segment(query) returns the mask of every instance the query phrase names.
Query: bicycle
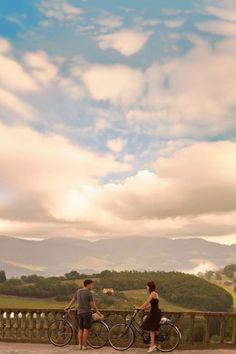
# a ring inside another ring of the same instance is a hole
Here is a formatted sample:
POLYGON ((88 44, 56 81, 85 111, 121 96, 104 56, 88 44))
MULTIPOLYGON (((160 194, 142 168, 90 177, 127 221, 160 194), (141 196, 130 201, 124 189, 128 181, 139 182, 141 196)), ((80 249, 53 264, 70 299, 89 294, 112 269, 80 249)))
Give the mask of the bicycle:
MULTIPOLYGON (((149 332, 142 330, 137 322, 135 318, 136 318, 137 313, 141 310, 135 309, 131 317, 124 322, 113 325, 110 329, 108 339, 111 346, 115 349, 119 351, 123 351, 128 349, 134 344, 136 337, 136 332, 142 337, 144 344, 150 344, 150 337, 149 332)), ((162 317, 160 324, 160 328, 158 334, 155 339, 160 343, 161 347, 156 349, 162 352, 170 352, 177 348, 179 344, 181 337, 180 331, 176 325, 169 319, 162 317)))
MULTIPOLYGON (((70 343, 74 333, 73 327, 69 320, 69 316, 71 311, 71 309, 65 310, 65 312, 61 319, 53 321, 48 328, 48 338, 51 343, 56 346, 61 347, 65 346, 70 343)), ((93 319, 92 324, 89 333, 89 337, 87 343, 91 348, 98 349, 103 347, 107 344, 108 338, 109 328, 107 324, 103 320, 99 320, 95 321, 93 319)))

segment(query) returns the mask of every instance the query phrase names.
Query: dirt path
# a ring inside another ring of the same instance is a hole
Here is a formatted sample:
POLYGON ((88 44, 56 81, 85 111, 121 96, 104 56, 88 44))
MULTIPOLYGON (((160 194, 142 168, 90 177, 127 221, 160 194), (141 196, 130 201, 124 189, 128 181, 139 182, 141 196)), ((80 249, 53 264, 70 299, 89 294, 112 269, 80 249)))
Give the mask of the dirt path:
MULTIPOLYGON (((69 346, 62 348, 57 348, 50 345, 30 344, 6 343, 0 343, 0 353, 3 354, 61 354, 75 354, 79 352, 77 346, 69 346)), ((189 354, 187 353, 194 354, 236 354, 236 350, 229 350, 231 349, 221 350, 218 349, 214 350, 207 350, 179 351, 177 350, 173 353, 180 354, 189 354)), ((98 350, 88 350, 87 353, 98 354, 117 354, 118 352, 108 347, 98 350)), ((132 348, 127 351, 127 353, 142 354, 146 353, 146 349, 142 349, 132 348)))

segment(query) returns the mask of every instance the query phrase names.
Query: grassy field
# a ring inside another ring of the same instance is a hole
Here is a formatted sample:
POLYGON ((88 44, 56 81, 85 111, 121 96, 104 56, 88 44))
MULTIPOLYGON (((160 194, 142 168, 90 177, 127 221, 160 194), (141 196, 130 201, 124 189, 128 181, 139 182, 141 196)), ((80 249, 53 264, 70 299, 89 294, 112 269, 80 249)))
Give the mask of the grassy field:
MULTIPOLYGON (((129 290, 123 291, 126 297, 128 302, 127 305, 131 306, 134 305, 141 305, 147 297, 147 293, 145 289, 139 289, 135 290, 129 290)), ((162 310, 163 311, 183 311, 187 310, 187 309, 177 305, 172 304, 168 302, 162 298, 160 298, 160 307, 162 310)))
POLYGON ((224 281, 227 280, 228 280, 228 278, 224 276, 223 278, 222 276, 222 280, 212 280, 213 283, 217 285, 222 287, 223 288, 232 295, 233 299, 233 305, 235 311, 236 309, 236 293, 234 291, 234 286, 235 284, 231 285, 233 286, 228 286, 224 285, 224 281))
POLYGON ((51 298, 47 299, 43 299, 27 298, 14 296, 0 295, 0 308, 13 308, 11 309, 18 308, 33 308, 37 309, 38 308, 42 309, 49 308, 49 309, 54 308, 64 308, 65 304, 62 302, 55 301, 55 300, 51 298))
MULTIPOLYGON (((51 309, 52 308, 64 308, 66 303, 64 302, 59 302, 52 298, 46 299, 25 298, 21 297, 13 296, 0 295, 0 308, 13 308, 11 309, 18 308, 43 308, 41 309, 47 308, 51 309)), ((110 308, 117 309, 130 309, 134 305, 140 305, 144 301, 147 296, 146 290, 141 289, 139 290, 128 290, 124 292, 126 299, 125 301, 122 300, 114 303, 110 308)), ((160 308, 164 311, 181 311, 186 310, 179 306, 169 303, 163 299, 160 299, 160 308)))

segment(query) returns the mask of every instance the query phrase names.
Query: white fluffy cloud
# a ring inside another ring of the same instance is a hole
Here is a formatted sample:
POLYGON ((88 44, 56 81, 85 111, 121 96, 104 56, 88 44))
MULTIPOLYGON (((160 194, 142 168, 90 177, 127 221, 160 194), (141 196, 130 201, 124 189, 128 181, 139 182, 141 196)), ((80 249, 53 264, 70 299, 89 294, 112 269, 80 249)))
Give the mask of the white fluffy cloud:
POLYGON ((177 19, 173 20, 170 20, 164 21, 165 26, 171 28, 177 28, 182 26, 185 22, 185 20, 181 19, 177 19))
POLYGON ((236 144, 232 142, 218 142, 214 143, 197 143, 180 150, 170 157, 158 159, 155 165, 155 171, 140 171, 137 175, 127 178, 120 183, 106 185, 103 190, 102 199, 103 206, 115 215, 131 225, 136 223, 146 225, 147 230, 155 230, 159 235, 161 231, 169 234, 172 227, 172 234, 189 236, 205 234, 210 235, 215 235, 235 232, 236 228, 233 219, 236 212, 236 144))
POLYGON ((152 33, 151 31, 145 32, 135 29, 124 29, 119 31, 108 34, 102 35, 97 38, 98 40, 99 47, 104 50, 112 48, 119 52, 125 56, 129 56, 134 54, 141 50, 144 46, 152 33))
POLYGON ((77 196, 76 205, 80 205, 80 211, 75 211, 78 213, 85 213, 86 198, 90 196, 90 193, 96 192, 96 186, 100 178, 110 173, 116 173, 128 171, 131 168, 129 164, 119 162, 114 159, 111 154, 100 154, 71 143, 62 136, 55 134, 42 134, 24 126, 7 126, 0 124, 0 149, 1 171, 1 188, 7 196, 4 201, 0 200, 0 218, 20 220, 40 220, 45 222, 54 220, 59 215, 63 215, 64 210, 70 210, 70 205, 77 196))
POLYGON ((236 21, 236 10, 235 1, 233 0, 232 2, 228 2, 222 1, 219 2, 219 6, 208 6, 204 9, 207 13, 228 21, 236 21))
POLYGON ((11 44, 4 38, 0 38, 0 93, 1 113, 4 117, 5 112, 9 112, 14 113, 13 117, 18 117, 26 119, 34 120, 38 115, 36 111, 31 104, 25 101, 25 99, 21 98, 19 94, 34 93, 38 92, 40 88, 38 84, 28 71, 26 69, 21 62, 17 61, 12 57, 11 52, 11 44))
POLYGON ((43 88, 49 86, 56 77, 58 72, 58 68, 56 64, 52 62, 46 53, 42 51, 30 52, 24 53, 22 60, 16 60, 11 53, 11 45, 5 38, 0 38, 0 93, 1 111, 5 116, 5 112, 14 113, 11 120, 16 120, 20 117, 25 119, 32 120, 39 118, 39 114, 29 101, 21 96, 23 94, 31 96, 32 93, 36 94, 41 92, 43 88))
POLYGON ((93 65, 88 67, 82 75, 82 78, 91 96, 96 100, 107 100, 115 104, 121 104, 125 106, 129 105, 135 102, 139 99, 142 94, 144 87, 143 73, 137 69, 133 69, 123 65, 93 65))
POLYGON ((15 90, 13 91, 18 91, 29 92, 38 90, 38 86, 34 79, 29 75, 22 65, 7 55, 0 55, 0 85, 8 89, 15 90))
POLYGON ((62 77, 59 81, 60 88, 62 89, 64 93, 74 100, 76 101, 80 100, 83 96, 84 95, 83 88, 77 83, 73 80, 74 79, 62 77))
POLYGON ((234 113, 236 98, 236 79, 235 52, 226 41, 218 42, 215 47, 210 46, 208 43, 196 37, 189 37, 194 44, 194 48, 183 57, 168 60, 163 63, 156 62, 152 64, 145 74, 147 86, 147 94, 142 99, 138 105, 128 112, 127 117, 132 127, 136 122, 142 132, 143 129, 162 135, 165 134, 177 136, 188 133, 192 134, 201 133, 219 133, 234 127, 235 117, 234 113))
POLYGON ((236 36, 236 22, 231 22, 220 20, 216 20, 214 21, 210 21, 200 22, 196 24, 196 27, 201 31, 207 32, 224 36, 236 36))
POLYGON ((18 98, 16 95, 0 88, 0 101, 2 108, 6 109, 15 114, 20 116, 22 118, 31 120, 35 120, 38 114, 37 113, 31 105, 18 98))
POLYGON ((58 72, 58 69, 56 65, 51 62, 48 56, 45 52, 41 51, 36 51, 38 52, 28 52, 24 54, 24 61, 26 65, 30 70, 31 71, 31 75, 35 78, 37 82, 44 86, 48 86, 56 76, 58 72))
POLYGON ((108 12, 106 12, 102 14, 102 16, 95 20, 96 24, 100 25, 103 28, 100 30, 105 31, 110 30, 122 26, 123 22, 121 17, 108 12))
POLYGON ((117 153, 122 151, 125 145, 125 140, 121 138, 117 138, 113 139, 108 139, 107 144, 107 146, 112 152, 117 153))
POLYGON ((9 42, 4 38, 0 37, 0 54, 5 54, 9 52, 11 48, 11 46, 9 42))
POLYGON ((106 236, 143 234, 166 236, 217 236, 235 233, 236 197, 236 144, 229 141, 196 143, 180 149, 171 156, 157 159, 152 171, 140 171, 136 174, 120 181, 102 185, 98 178, 114 171, 124 172, 129 166, 118 162, 108 155, 100 155, 71 144, 62 137, 54 135, 44 136, 27 128, 1 126, 1 135, 6 139, 1 139, 0 147, 1 157, 4 172, 1 176, 2 188, 5 192, 5 196, 0 203, 0 230, 14 230, 17 224, 18 235, 23 229, 26 234, 35 235, 46 230, 51 235, 66 234, 71 236, 92 235, 99 237, 106 236), (9 141, 9 134, 16 142, 17 150, 13 149, 9 141), (31 223, 25 224, 27 220, 35 221, 35 225, 31 223), (26 150, 28 154, 23 158, 26 150))
POLYGON ((42 0, 40 4, 38 6, 39 10, 46 16, 50 18, 54 18, 59 20, 70 21, 76 19, 82 12, 81 8, 74 6, 70 4, 65 0, 52 0, 48 1, 46 0, 42 0))

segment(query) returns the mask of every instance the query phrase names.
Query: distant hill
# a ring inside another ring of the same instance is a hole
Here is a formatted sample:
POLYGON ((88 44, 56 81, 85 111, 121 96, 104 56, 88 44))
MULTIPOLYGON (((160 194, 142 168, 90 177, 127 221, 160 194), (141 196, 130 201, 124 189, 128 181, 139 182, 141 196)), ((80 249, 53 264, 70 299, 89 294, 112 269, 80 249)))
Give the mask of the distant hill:
POLYGON ((4 236, 0 236, 0 269, 5 269, 7 276, 18 276, 24 274, 60 275, 74 269, 82 273, 94 273, 106 269, 125 270, 123 269, 146 270, 161 270, 170 271, 170 270, 190 272, 204 271, 208 268, 218 268, 230 263, 236 263, 236 245, 223 245, 195 238, 189 239, 179 239, 173 240, 166 238, 142 237, 131 237, 101 240, 93 242, 79 239, 67 238, 55 238, 36 241, 25 240, 4 236))

